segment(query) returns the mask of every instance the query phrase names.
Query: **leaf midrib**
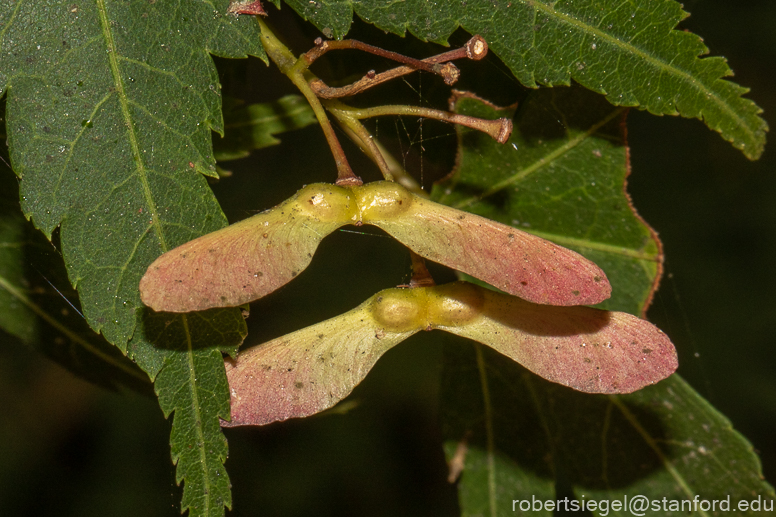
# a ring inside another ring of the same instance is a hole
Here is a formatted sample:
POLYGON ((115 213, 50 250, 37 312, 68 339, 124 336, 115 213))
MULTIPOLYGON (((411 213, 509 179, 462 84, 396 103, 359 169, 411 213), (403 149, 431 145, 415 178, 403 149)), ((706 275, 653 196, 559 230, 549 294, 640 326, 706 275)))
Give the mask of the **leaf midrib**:
MULTIPOLYGON (((625 42, 575 18, 567 13, 555 9, 543 3, 533 0, 528 1, 523 0, 524 6, 537 8, 567 24, 579 29, 616 46, 626 53, 634 54, 646 62, 679 78, 682 82, 695 89, 719 106, 728 116, 737 122, 737 126, 745 131, 749 138, 749 142, 756 142, 755 135, 747 123, 733 108, 702 82, 694 78, 691 74, 649 54, 634 45, 625 42)), ((696 55, 693 59, 699 59, 696 55)))
MULTIPOLYGON (((137 175, 142 186, 143 195, 151 215, 152 223, 156 235, 164 252, 169 249, 163 234, 160 218, 148 180, 148 172, 144 165, 143 158, 137 136, 135 132, 129 108, 129 100, 122 80, 118 62, 118 54, 111 30, 105 0, 97 0, 97 5, 102 33, 105 39, 108 49, 110 68, 120 108, 127 130, 127 136, 136 165, 137 175)), ((189 382, 193 412, 197 416, 196 422, 203 422, 197 394, 196 378, 191 335, 186 314, 182 318, 187 347, 186 351, 189 368, 189 382)), ((204 448, 206 442, 201 425, 194 425, 194 431, 198 437, 195 443, 202 444, 199 448, 200 461, 203 471, 203 490, 205 494, 209 494, 211 489, 207 465, 207 459, 204 448)), ((205 515, 209 514, 211 501, 210 497, 206 497, 205 506, 205 515)))
POLYGON ((145 166, 129 108, 129 102, 119 68, 117 48, 112 33, 104 0, 97 0, 97 5, 102 33, 107 45, 109 64, 121 112, 127 131, 127 137, 136 164, 136 171, 142 187, 143 195, 151 215, 154 231, 161 245, 163 251, 169 251, 165 240, 160 222, 160 218, 151 190, 148 180, 148 172, 145 166))
MULTIPOLYGON (((200 423, 204 421, 198 395, 196 382, 197 374, 194 358, 193 344, 187 316, 183 313, 182 321, 186 338, 186 354, 189 370, 189 383, 191 398, 191 409, 195 416, 195 422, 200 423)), ((211 497, 210 498, 211 488, 207 456, 205 452, 205 447, 206 439, 202 429, 202 425, 195 425, 194 428, 197 438, 196 443, 203 444, 198 448, 199 458, 204 472, 203 481, 203 493, 205 496, 205 510, 204 515, 209 515, 210 511, 211 497)))
POLYGON ((582 133, 569 140, 548 154, 543 156, 534 162, 523 167, 514 174, 507 178, 496 183, 480 195, 471 197, 452 205, 455 208, 462 209, 476 202, 482 201, 485 198, 495 194, 520 180, 522 180, 547 165, 553 162, 576 147, 599 130, 599 129, 628 109, 620 107, 616 109, 582 133))
POLYGON ((481 345, 473 343, 475 351, 479 376, 481 385, 486 433, 486 442, 487 452, 486 456, 487 470, 488 503, 489 511, 491 517, 496 517, 497 513, 495 458, 495 440, 493 423, 492 404, 488 379, 488 373, 481 345))
MULTIPOLYGON (((684 477, 674 465, 672 461, 666 456, 657 444, 655 440, 646 430, 641 424, 636 417, 627 407, 617 395, 609 395, 610 400, 620 411, 626 419, 658 457, 665 468, 674 479, 688 498, 693 500, 695 493, 690 487, 684 477)), ((699 508, 697 510, 700 515, 704 517, 708 517, 708 513, 699 508)))
POLYGON ((605 252, 610 254, 619 255, 636 259, 654 262, 659 262, 659 255, 654 253, 650 253, 643 248, 639 249, 628 248, 623 246, 618 246, 601 242, 575 238, 563 235, 528 229, 521 230, 531 234, 567 247, 571 246, 605 252))

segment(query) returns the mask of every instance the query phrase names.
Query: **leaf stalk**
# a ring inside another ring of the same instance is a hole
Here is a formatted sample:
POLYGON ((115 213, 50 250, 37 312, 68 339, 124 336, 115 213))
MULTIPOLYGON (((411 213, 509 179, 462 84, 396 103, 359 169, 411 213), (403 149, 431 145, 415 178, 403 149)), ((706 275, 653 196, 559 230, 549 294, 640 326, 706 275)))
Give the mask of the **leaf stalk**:
POLYGON ((292 82, 307 99, 322 129, 333 154, 338 174, 336 184, 341 185, 363 185, 362 179, 355 175, 350 165, 332 126, 320 101, 307 82, 315 77, 306 69, 309 65, 303 57, 296 60, 286 46, 281 43, 263 20, 256 18, 261 30, 263 44, 268 56, 292 82))

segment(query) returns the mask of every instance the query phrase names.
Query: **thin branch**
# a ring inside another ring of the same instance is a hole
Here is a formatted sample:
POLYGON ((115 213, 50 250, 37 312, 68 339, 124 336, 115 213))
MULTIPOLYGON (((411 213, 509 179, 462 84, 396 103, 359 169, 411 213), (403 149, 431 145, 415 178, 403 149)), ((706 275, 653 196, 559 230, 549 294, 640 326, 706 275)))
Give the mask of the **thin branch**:
POLYGON ((363 183, 359 177, 354 174, 345 154, 322 105, 320 101, 309 85, 309 81, 316 78, 307 70, 308 64, 304 58, 295 59, 291 53, 277 38, 262 19, 256 18, 262 33, 262 42, 268 56, 293 83, 307 99, 323 131, 333 155, 338 172, 337 185, 359 185, 363 183))
POLYGON ((345 111, 329 109, 349 138, 361 148, 379 168, 383 176, 386 181, 394 181, 395 179, 385 158, 371 134, 358 119, 348 116, 345 111))
POLYGON ((335 118, 351 140, 361 148, 379 168, 385 180, 390 181, 395 181, 419 196, 427 197, 421 186, 411 175, 407 173, 401 165, 379 141, 375 139, 359 120, 350 114, 351 108, 336 100, 323 100, 322 104, 335 118))
POLYGON ((414 116, 438 120, 471 128, 487 134, 502 145, 509 139, 513 127, 511 119, 506 118, 492 119, 483 119, 430 108, 402 105, 391 105, 366 108, 353 108, 340 104, 340 109, 345 109, 352 118, 361 119, 389 115, 395 115, 414 116))
POLYGON ((412 263, 412 277, 409 285, 411 288, 424 287, 432 287, 436 285, 434 280, 427 268, 425 264, 425 260, 420 256, 414 252, 410 250, 410 252, 412 263))
MULTIPOLYGON (((446 84, 451 85, 455 83, 461 73, 450 61, 464 58, 479 60, 485 57, 488 52, 488 46, 485 40, 480 35, 475 35, 462 47, 420 60, 405 59, 411 60, 416 65, 408 64, 377 74, 372 70, 359 80, 349 85, 341 87, 330 87, 318 78, 314 80, 309 84, 318 97, 326 99, 339 98, 354 95, 382 83, 408 74, 418 70, 425 70, 442 76, 446 84), (416 64, 423 63, 422 67, 416 64)), ((314 57, 310 63, 327 51, 334 48, 333 44, 342 42, 320 42, 316 41, 316 47, 307 53, 314 57)))
POLYGON ((308 66, 324 54, 330 50, 354 49, 363 51, 401 63, 409 67, 414 70, 420 70, 439 75, 443 77, 446 83, 451 79, 454 84, 457 74, 454 80, 452 75, 446 75, 442 65, 434 61, 428 61, 415 59, 404 55, 367 44, 357 40, 325 41, 318 37, 315 41, 315 47, 302 56, 305 60, 308 66))

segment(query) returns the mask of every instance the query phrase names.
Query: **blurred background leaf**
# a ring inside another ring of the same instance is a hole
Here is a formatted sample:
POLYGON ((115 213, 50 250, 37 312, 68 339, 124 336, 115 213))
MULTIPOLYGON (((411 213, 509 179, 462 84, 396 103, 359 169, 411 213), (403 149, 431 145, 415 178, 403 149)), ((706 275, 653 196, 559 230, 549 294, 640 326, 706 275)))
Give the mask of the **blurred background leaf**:
MULTIPOLYGON (((451 342, 447 350, 442 394, 446 409, 445 434, 458 439, 446 442, 447 457, 452 458, 462 441, 466 447, 465 464, 459 483, 462 515, 553 515, 553 511, 534 511, 533 500, 623 500, 645 495, 650 501, 699 499, 708 501, 730 499, 731 515, 750 515, 736 510, 738 502, 774 498, 773 488, 760 479, 760 463, 748 441, 731 428, 731 424, 677 375, 628 396, 587 395, 545 381, 490 350, 464 342, 451 342)), ((572 514, 571 506, 558 506, 561 514, 572 514)), ((650 512, 654 515, 671 515, 669 511, 650 512)), ((628 515, 626 510, 614 515, 628 515)))
MULTIPOLYGON (((756 497, 774 497, 773 489, 760 481, 760 465, 749 444, 730 428, 730 424, 677 376, 631 395, 588 397, 541 380, 480 346, 459 344, 446 348, 442 385, 442 417, 449 463, 463 443, 468 451, 461 465, 459 488, 463 515, 536 515, 533 507, 517 513, 510 503, 515 500, 578 498, 611 499, 641 495, 652 499, 722 499, 730 495, 734 509, 739 500, 756 497)), ((434 199, 507 223, 573 248, 603 267, 612 285, 614 295, 601 306, 639 315, 651 298, 662 260, 655 237, 633 211, 623 185, 630 169, 622 113, 591 92, 578 88, 532 91, 520 104, 512 137, 502 146, 479 134, 458 130, 462 137, 457 166, 452 175, 433 189, 434 199)), ((495 119, 497 112, 477 100, 461 98, 456 107, 467 114, 495 119)))
POLYGON ((74 373, 99 385, 114 390, 124 386, 149 396, 153 394, 148 376, 102 337, 93 332, 81 314, 77 294, 68 281, 61 255, 55 247, 23 217, 18 200, 18 185, 7 165, 8 156, 0 153, 0 330, 5 332, 7 346, 27 346, 48 357, 74 373))
POLYGON ((220 162, 248 157, 251 151, 278 144, 280 140, 274 136, 281 133, 298 129, 316 123, 315 116, 308 102, 300 95, 289 94, 274 102, 247 104, 239 99, 224 96, 224 138, 214 138, 214 157, 220 162))

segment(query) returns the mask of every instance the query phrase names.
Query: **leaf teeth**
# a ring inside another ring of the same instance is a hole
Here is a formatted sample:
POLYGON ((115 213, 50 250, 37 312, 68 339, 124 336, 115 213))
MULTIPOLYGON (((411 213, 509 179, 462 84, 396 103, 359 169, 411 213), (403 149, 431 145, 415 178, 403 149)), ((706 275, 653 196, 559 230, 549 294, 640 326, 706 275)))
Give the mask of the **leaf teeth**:
MULTIPOLYGON (((476 10, 464 9, 452 2, 435 4, 433 15, 423 9, 389 10, 372 8, 367 1, 354 4, 357 14, 380 28, 402 35, 409 26, 418 37, 434 41, 445 40, 458 26, 472 33, 479 33, 491 43, 490 51, 498 55, 521 83, 534 89, 538 83, 548 86, 570 85, 572 80, 595 92, 606 96, 616 106, 637 106, 652 113, 698 118, 751 159, 758 159, 763 151, 768 127, 757 104, 742 96, 749 90, 725 79, 733 75, 724 57, 701 57, 709 52, 699 36, 675 27, 688 15, 678 2, 661 2, 659 10, 655 11, 649 1, 626 4, 609 0, 597 3, 605 16, 591 16, 588 2, 571 2, 557 6, 552 2, 512 2, 505 8, 495 8, 494 15, 484 17, 476 10), (429 16, 448 22, 440 32, 440 24, 427 24, 429 16), (537 38, 526 38, 524 34, 544 34, 537 38)), ((344 19, 336 15, 337 6, 317 10, 310 18, 312 22, 329 26, 344 19)))

